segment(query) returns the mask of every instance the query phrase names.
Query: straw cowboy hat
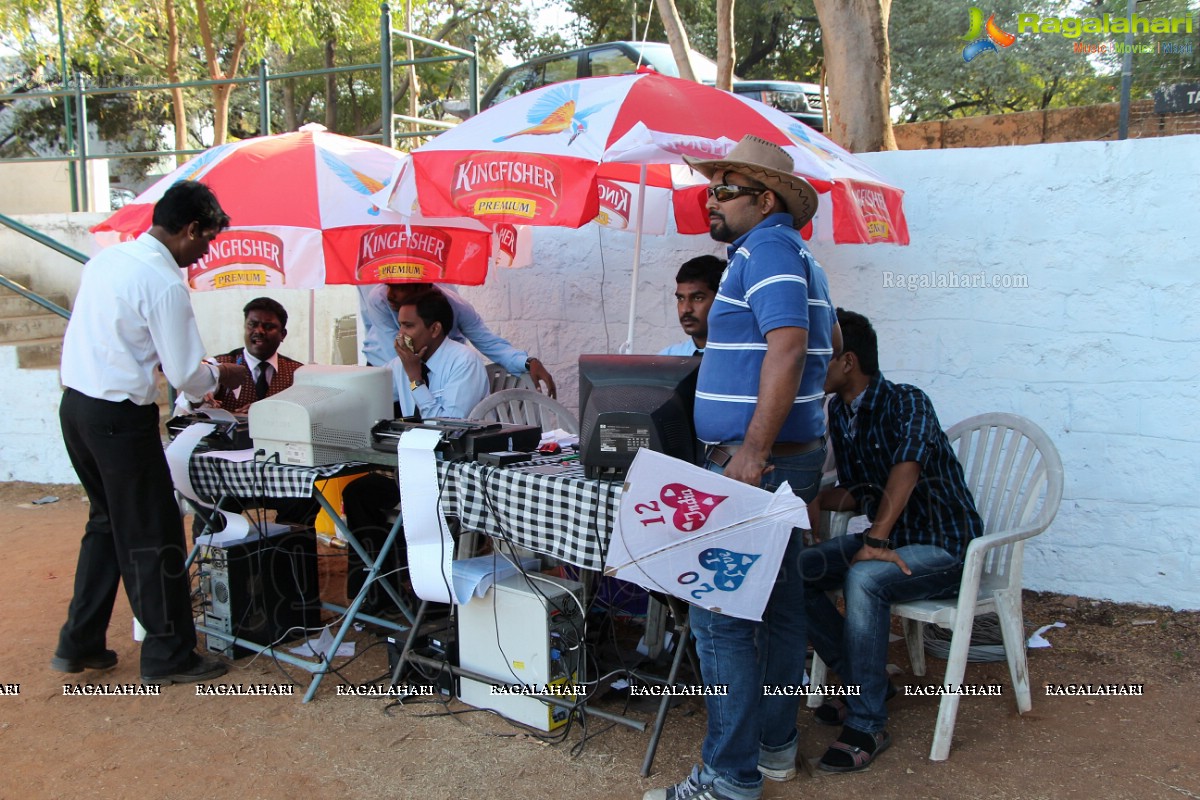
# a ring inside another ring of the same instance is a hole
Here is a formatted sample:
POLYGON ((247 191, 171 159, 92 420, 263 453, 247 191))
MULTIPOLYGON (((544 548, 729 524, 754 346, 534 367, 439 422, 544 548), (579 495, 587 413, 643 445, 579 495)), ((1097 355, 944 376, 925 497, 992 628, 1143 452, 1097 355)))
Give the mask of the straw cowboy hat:
POLYGON ((724 158, 715 160, 701 160, 684 155, 684 161, 692 168, 711 180, 713 175, 720 172, 731 171, 746 175, 762 183, 782 198, 785 207, 795 220, 795 227, 800 228, 810 220, 817 210, 817 194, 814 188, 807 180, 793 174, 793 159, 780 146, 753 135, 746 135, 724 158))

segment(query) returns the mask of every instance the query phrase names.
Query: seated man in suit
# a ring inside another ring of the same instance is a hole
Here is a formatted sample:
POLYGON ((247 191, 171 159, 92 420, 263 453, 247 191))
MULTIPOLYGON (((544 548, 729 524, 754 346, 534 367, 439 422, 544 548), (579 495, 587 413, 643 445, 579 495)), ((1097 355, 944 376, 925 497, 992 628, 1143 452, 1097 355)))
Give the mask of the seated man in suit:
MULTIPOLYGON (((453 340, 460 343, 470 343, 482 354, 515 376, 528 372, 536 387, 552 398, 556 397, 556 387, 553 378, 539 360, 525 351, 517 349, 507 340, 491 331, 471 304, 447 286, 445 293, 454 314, 454 325, 446 334, 453 340)), ((365 332, 361 349, 369 365, 382 366, 391 359, 392 342, 398 333, 397 313, 404 298, 432 290, 443 291, 430 283, 400 283, 371 286, 359 286, 360 306, 365 332)))
MULTIPOLYGON (((277 352, 287 335, 288 312, 280 303, 268 297, 258 297, 244 305, 244 346, 215 357, 216 362, 244 365, 249 370, 241 385, 231 389, 220 387, 213 393, 205 397, 202 406, 218 407, 237 414, 246 414, 252 402, 283 392, 293 384, 295 371, 303 364, 277 352)), ((317 501, 311 498, 266 498, 262 506, 276 511, 278 522, 312 526, 320 509, 317 501)), ((231 499, 221 505, 228 510, 243 510, 250 506, 231 499)), ((198 518, 193 521, 193 535, 200 535, 204 523, 198 518)), ((182 410, 186 399, 181 396, 176 408, 182 410)), ((218 515, 213 522, 218 528, 224 523, 218 515)))
POLYGON ((810 642, 847 686, 859 686, 859 694, 828 702, 815 714, 817 721, 844 727, 818 764, 824 771, 847 772, 863 769, 890 745, 885 702, 891 692, 886 671, 891 604, 899 602, 946 597, 957 594, 967 545, 984 530, 958 462, 927 395, 915 386, 891 383, 879 372, 877 337, 866 317, 838 308, 841 342, 835 336, 824 389, 834 395, 829 405, 829 429, 837 463, 838 485, 820 492, 808 511, 815 526, 818 511, 857 511, 867 514, 872 526, 862 534, 840 536, 804 549, 800 557, 810 642), (842 587, 846 614, 839 612, 826 592, 842 587))
POLYGON ((218 389, 213 398, 213 404, 232 412, 244 414, 253 401, 277 394, 292 385, 295 371, 303 364, 276 352, 287 335, 288 313, 281 304, 271 298, 261 297, 250 301, 243 309, 245 323, 244 334, 244 347, 216 357, 216 362, 244 364, 249 370, 249 375, 240 387, 230 390, 218 389))
MULTIPOLYGON (((393 343, 395 356, 385 365, 393 371, 396 392, 403 416, 464 418, 489 392, 489 381, 483 361, 471 348, 448 337, 454 323, 454 312, 446 295, 436 289, 406 296, 400 302, 397 313, 398 332, 393 343)), ((347 524, 369 555, 376 556, 388 533, 387 514, 401 501, 396 478, 375 473, 350 483, 342 495, 347 524)), ((366 576, 366 565, 351 548, 347 570, 347 595, 352 600, 361 588, 366 576)), ((368 614, 378 614, 389 609, 390 601, 382 588, 374 584, 361 610, 368 614)), ((401 588, 398 571, 404 562, 404 541, 401 537, 396 543, 386 572, 393 587, 401 588)))
POLYGON ((683 264, 676 275, 677 288, 675 294, 680 325, 690 338, 661 350, 657 355, 687 356, 703 355, 708 333, 708 315, 716 296, 727 261, 709 254, 691 259, 683 264))

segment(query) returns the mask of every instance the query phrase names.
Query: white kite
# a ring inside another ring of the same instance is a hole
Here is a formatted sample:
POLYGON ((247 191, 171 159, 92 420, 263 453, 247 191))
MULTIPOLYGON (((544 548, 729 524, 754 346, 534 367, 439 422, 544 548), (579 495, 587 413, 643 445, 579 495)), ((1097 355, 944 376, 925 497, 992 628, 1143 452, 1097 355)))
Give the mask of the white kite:
POLYGON ((760 621, 793 528, 806 524, 805 503, 784 483, 773 494, 653 451, 641 449, 628 473, 605 565, 605 574, 680 598, 692 604, 730 616, 760 621))

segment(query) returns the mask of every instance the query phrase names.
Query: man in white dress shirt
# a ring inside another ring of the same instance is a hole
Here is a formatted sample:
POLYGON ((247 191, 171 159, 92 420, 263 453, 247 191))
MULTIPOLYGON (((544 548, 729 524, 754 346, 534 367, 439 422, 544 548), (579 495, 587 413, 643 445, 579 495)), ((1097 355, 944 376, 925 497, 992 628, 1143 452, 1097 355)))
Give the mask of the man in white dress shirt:
POLYGON ((160 368, 171 385, 195 400, 221 387, 238 387, 248 375, 244 365, 201 363, 205 354, 180 268, 200 260, 229 220, 208 186, 187 180, 170 187, 155 206, 150 230, 136 239, 104 250, 85 265, 63 346, 61 380, 65 389, 60 408, 61 429, 69 456, 89 499, 89 517, 81 544, 72 600, 50 667, 68 673, 115 667, 118 654, 106 648, 106 635, 119 583, 123 582, 132 611, 146 631, 140 657, 142 682, 164 684, 207 680, 225 673, 224 663, 195 653, 196 639, 184 553, 184 533, 159 432, 156 374, 160 368))
POLYGON ((708 315, 716 295, 726 264, 726 260, 710 255, 705 255, 691 259, 683 264, 676 275, 677 287, 675 294, 679 319, 682 328, 690 338, 661 350, 658 355, 686 356, 703 355, 708 335, 708 315))
MULTIPOLYGON (((399 332, 392 343, 396 356, 385 365, 392 370, 402 416, 464 418, 489 392, 488 376, 482 360, 473 349, 450 338, 448 334, 454 325, 454 313, 447 296, 434 288, 423 293, 406 295, 400 302, 397 314, 399 332)), ((376 473, 356 480, 343 492, 343 505, 348 525, 370 556, 376 556, 388 533, 387 512, 399 504, 400 498, 396 478, 376 473)), ((351 550, 347 568, 347 596, 353 601, 365 579, 365 563, 351 550)), ((399 538, 392 552, 392 558, 384 571, 397 589, 402 586, 397 572, 406 561, 404 540, 399 538)), ((367 614, 387 613, 390 602, 381 588, 373 585, 361 610, 367 614)))

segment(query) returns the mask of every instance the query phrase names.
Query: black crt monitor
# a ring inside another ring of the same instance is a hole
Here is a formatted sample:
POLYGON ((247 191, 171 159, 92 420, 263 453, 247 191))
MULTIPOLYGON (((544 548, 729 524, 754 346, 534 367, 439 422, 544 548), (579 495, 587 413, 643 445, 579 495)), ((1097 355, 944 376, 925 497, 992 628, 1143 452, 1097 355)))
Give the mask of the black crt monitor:
POLYGON ((638 449, 643 447, 696 464, 699 451, 693 421, 693 408, 700 357, 648 355, 581 355, 579 361, 580 460, 589 478, 623 479, 638 449))

